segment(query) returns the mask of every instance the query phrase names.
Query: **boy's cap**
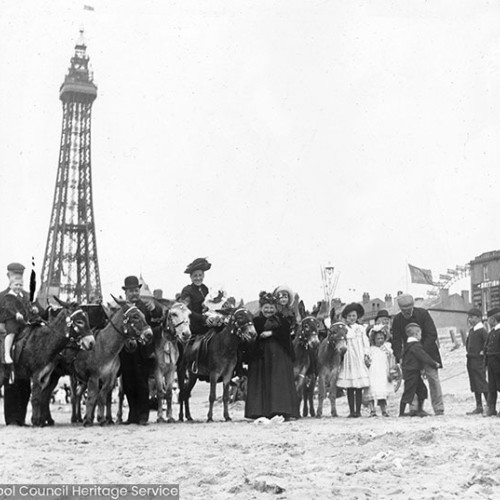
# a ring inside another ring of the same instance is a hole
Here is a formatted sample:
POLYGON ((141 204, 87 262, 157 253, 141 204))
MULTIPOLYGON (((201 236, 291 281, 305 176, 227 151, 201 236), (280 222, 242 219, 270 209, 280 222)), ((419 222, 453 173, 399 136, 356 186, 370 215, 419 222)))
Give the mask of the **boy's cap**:
POLYGON ((25 268, 25 266, 19 263, 15 262, 14 263, 10 263, 7 267, 7 271, 11 272, 22 273, 24 272, 25 268))
POLYGON ((406 333, 409 329, 416 327, 420 329, 421 329, 421 326, 417 323, 413 322, 406 325, 405 330, 406 333))
POLYGON ((482 313, 480 309, 476 308, 471 308, 467 313, 468 316, 482 317, 482 313))
POLYGON ((491 309, 488 311, 487 312, 487 317, 489 318, 493 316, 496 316, 500 314, 500 308, 498 307, 494 307, 496 308, 491 309))

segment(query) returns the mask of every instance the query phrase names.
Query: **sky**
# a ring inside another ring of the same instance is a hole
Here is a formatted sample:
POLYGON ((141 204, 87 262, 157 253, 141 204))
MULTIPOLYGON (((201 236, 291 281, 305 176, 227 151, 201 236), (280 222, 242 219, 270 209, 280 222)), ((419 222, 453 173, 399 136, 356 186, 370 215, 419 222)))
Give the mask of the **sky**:
MULTIPOLYGON (((407 263, 433 270, 434 277, 500 246, 496 224, 499 206, 500 147, 500 3, 481 0, 343 0, 204 0, 86 1, 95 11, 83 11, 83 2, 68 0, 0 0, 0 208, 1 220, 0 269, 15 260, 29 266, 32 255, 41 274, 57 171, 62 112, 58 94, 83 24, 98 95, 92 109, 92 165, 94 209, 101 280, 105 298, 120 291, 125 275, 141 274, 152 289, 160 287, 169 298, 190 282, 184 267, 196 257, 207 257, 213 266, 204 279, 209 287, 224 287, 229 294, 249 301, 257 298, 259 292, 286 283, 310 305, 323 297, 320 266, 331 264, 339 275, 335 295, 345 301, 360 300, 363 292, 379 297, 402 290, 424 297, 428 287, 409 283, 407 263)), ((465 279, 460 288, 471 286, 465 279)))

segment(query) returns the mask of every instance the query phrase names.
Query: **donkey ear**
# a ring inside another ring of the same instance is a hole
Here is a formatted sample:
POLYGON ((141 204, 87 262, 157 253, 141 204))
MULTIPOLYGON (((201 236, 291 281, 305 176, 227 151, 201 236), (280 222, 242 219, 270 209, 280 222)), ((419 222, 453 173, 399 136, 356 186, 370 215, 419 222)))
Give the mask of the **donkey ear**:
POLYGON ((59 305, 60 305, 64 308, 71 308, 72 304, 71 303, 60 300, 57 296, 54 295, 53 297, 59 305))
POLYGON ((229 316, 235 312, 237 308, 233 307, 226 307, 228 308, 218 309, 215 312, 219 313, 225 316, 229 316))
POLYGON ((124 300, 119 299, 117 298, 112 294, 110 294, 114 301, 118 304, 123 307, 123 306, 127 304, 128 303, 124 300))
POLYGON ((304 319, 307 315, 307 314, 303 300, 300 300, 298 304, 298 309, 301 320, 304 319))

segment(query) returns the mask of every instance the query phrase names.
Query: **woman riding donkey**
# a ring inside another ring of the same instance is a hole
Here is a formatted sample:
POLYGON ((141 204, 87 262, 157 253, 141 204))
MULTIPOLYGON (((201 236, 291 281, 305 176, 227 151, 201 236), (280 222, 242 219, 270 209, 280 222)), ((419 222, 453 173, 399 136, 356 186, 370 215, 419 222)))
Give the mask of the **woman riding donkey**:
POLYGON ((186 267, 185 273, 190 275, 191 284, 184 287, 180 295, 179 300, 185 303, 191 311, 190 320, 190 327, 192 336, 192 340, 185 351, 189 358, 190 368, 193 373, 197 373, 198 369, 199 353, 203 336, 212 327, 220 325, 217 319, 206 314, 206 309, 203 304, 204 301, 209 292, 208 287, 203 283, 206 271, 210 269, 211 265, 206 258, 197 258, 186 267))

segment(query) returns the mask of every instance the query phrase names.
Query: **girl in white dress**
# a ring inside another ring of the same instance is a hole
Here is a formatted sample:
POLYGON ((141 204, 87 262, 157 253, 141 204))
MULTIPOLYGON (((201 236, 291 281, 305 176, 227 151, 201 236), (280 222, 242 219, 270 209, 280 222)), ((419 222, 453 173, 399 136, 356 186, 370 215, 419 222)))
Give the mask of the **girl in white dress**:
POLYGON ((349 418, 355 418, 360 417, 360 413, 363 389, 370 385, 368 368, 370 364, 370 345, 364 326, 357 322, 364 314, 364 309, 359 303, 351 303, 346 306, 341 314, 345 321, 348 331, 346 336, 347 348, 340 370, 337 386, 347 390, 347 395, 350 411, 349 418))
POLYGON ((391 346, 386 341, 387 335, 383 325, 375 325, 370 332, 370 351, 371 363, 369 369, 370 386, 369 389, 369 400, 370 416, 376 417, 375 400, 381 409, 382 416, 388 417, 387 408, 387 400, 388 396, 393 390, 393 385, 391 379, 391 369, 395 363, 391 346))

